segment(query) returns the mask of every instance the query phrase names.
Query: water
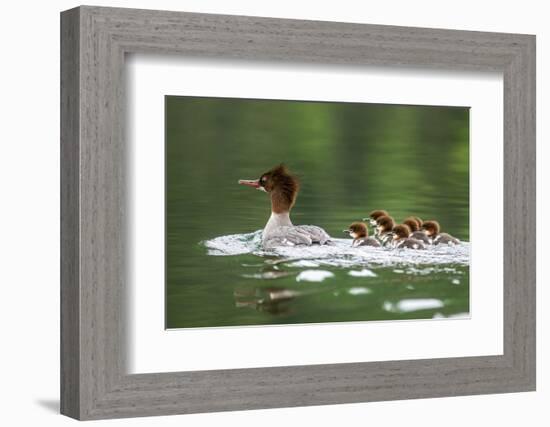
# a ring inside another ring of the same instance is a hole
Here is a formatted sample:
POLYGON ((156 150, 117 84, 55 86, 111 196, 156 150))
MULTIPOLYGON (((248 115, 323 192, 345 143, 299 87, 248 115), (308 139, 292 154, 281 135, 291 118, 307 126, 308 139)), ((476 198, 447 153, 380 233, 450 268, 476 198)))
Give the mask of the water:
POLYGON ((166 97, 166 327, 173 328, 431 318, 467 316, 469 311, 469 233, 468 108, 238 100, 207 98, 166 97), (260 246, 260 230, 266 223, 270 210, 268 194, 235 184, 239 178, 255 178, 282 160, 301 177, 301 190, 291 216, 294 224, 314 224, 323 227, 333 238, 333 245, 263 251, 260 246), (410 215, 439 220, 443 228, 465 242, 458 246, 434 247, 425 251, 393 250, 382 248, 351 248, 351 239, 343 239, 342 229, 376 209, 387 209, 399 221, 410 215))

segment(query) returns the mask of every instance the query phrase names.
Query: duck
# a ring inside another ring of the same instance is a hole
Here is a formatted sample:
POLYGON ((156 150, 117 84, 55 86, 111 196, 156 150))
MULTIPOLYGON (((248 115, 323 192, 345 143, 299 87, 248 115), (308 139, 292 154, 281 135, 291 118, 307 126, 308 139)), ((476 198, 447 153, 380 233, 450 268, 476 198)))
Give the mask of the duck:
POLYGON ((320 227, 313 225, 293 225, 290 219, 290 212, 296 201, 299 190, 299 181, 283 163, 262 174, 259 178, 254 180, 240 179, 238 183, 267 193, 271 201, 271 214, 262 232, 262 246, 265 250, 281 246, 292 246, 301 245, 310 246, 316 244, 324 245, 329 243, 331 239, 327 232, 320 227))
POLYGON ((376 235, 382 246, 388 245, 391 241, 392 235, 392 231, 395 225, 394 219, 389 215, 379 216, 376 222, 376 229, 377 233, 376 235))
POLYGON ((409 237, 414 239, 419 240, 426 245, 432 245, 432 240, 427 234, 425 230, 420 230, 421 224, 418 223, 419 218, 415 217, 408 217, 402 222, 409 227, 411 232, 409 237))
POLYGON ((416 216, 410 216, 406 218, 404 222, 408 220, 412 220, 416 222, 418 227, 419 230, 423 223, 423 221, 420 217, 416 216))
POLYGON ((347 230, 343 230, 344 232, 349 234, 353 239, 352 245, 353 247, 364 246, 380 247, 381 246, 380 242, 376 239, 372 237, 368 237, 368 230, 367 225, 363 222, 354 222, 349 226, 347 230))
POLYGON ((394 227, 392 231, 392 244, 394 248, 424 249, 426 248, 423 242, 419 240, 410 237, 411 233, 411 230, 407 224, 401 224, 394 227))
MULTIPOLYGON (((367 218, 363 218, 362 221, 367 221, 369 222, 371 226, 376 227, 377 224, 377 219, 383 216, 389 216, 388 212, 384 210, 375 210, 371 212, 367 218)), ((375 229, 375 234, 376 232, 376 228, 375 229)))
POLYGON ((460 243, 460 240, 454 237, 447 233, 440 233, 440 226, 438 222, 434 220, 431 220, 423 222, 421 229, 425 231, 428 236, 432 239, 432 245, 445 244, 454 245, 460 243))

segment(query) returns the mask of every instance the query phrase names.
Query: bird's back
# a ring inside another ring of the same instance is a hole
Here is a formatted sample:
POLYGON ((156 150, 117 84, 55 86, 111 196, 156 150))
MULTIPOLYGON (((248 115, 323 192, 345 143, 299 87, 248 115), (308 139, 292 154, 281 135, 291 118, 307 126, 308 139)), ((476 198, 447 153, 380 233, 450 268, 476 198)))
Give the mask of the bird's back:
POLYGON ((314 244, 319 244, 323 245, 330 241, 330 237, 327 232, 318 226, 310 225, 301 225, 297 226, 283 226, 277 227, 271 230, 263 236, 262 245, 265 248, 272 248, 280 246, 294 246, 301 245, 310 246, 314 244))

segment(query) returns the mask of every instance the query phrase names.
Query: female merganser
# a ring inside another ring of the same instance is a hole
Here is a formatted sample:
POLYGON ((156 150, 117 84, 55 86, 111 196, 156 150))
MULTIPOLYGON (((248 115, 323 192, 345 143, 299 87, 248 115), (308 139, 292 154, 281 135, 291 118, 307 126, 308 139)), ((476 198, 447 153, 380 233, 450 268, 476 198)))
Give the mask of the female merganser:
POLYGON ((376 222, 377 237, 383 246, 386 246, 391 241, 392 235, 392 230, 395 224, 393 218, 390 216, 379 216, 376 222))
POLYGON ((431 245, 432 241, 424 230, 420 230, 420 226, 415 218, 416 217, 409 217, 402 222, 410 228, 411 233, 409 237, 418 240, 422 242, 426 245, 431 245))
POLYGON ((420 241, 416 239, 410 238, 411 231, 408 225, 402 224, 394 227, 392 231, 393 238, 392 242, 395 248, 425 249, 424 244, 420 241))
POLYGON ((431 238, 434 245, 443 244, 459 244, 460 240, 446 233, 440 233, 440 226, 438 222, 433 220, 425 221, 422 226, 422 229, 425 230, 427 235, 431 238))
POLYGON ((286 167, 282 164, 261 175, 259 179, 255 180, 238 180, 239 184, 246 185, 268 193, 271 200, 271 215, 262 233, 262 245, 265 249, 280 246, 309 245, 316 244, 325 244, 330 241, 330 237, 322 228, 311 225, 305 225, 295 226, 291 223, 289 215, 290 211, 294 205, 299 189, 299 183, 296 177, 292 175, 286 167))
MULTIPOLYGON (((364 221, 369 221, 369 222, 371 226, 376 227, 377 223, 378 218, 382 217, 383 216, 389 216, 388 212, 384 210, 373 210, 369 215, 369 217, 361 219, 364 221)), ((375 227, 375 231, 376 231, 376 229, 375 227)))
POLYGON ((369 246, 380 247, 381 245, 379 241, 372 237, 368 237, 368 229, 366 224, 362 222, 353 222, 346 231, 345 229, 344 232, 349 234, 353 238, 352 247, 365 246, 369 246))

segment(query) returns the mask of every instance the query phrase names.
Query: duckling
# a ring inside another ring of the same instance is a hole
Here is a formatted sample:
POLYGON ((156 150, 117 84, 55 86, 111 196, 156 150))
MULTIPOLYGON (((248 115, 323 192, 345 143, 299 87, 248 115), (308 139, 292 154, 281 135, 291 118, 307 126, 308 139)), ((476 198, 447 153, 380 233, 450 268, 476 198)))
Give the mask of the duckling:
POLYGON ((395 248, 425 249, 425 245, 419 240, 408 237, 411 235, 411 230, 408 225, 402 224, 394 227, 392 231, 393 238, 392 242, 395 248))
POLYGON ((369 217, 361 219, 364 221, 369 221, 370 225, 374 227, 376 227, 377 223, 377 219, 383 216, 389 216, 388 212, 384 210, 373 210, 369 215, 369 217))
POLYGON ((440 226, 438 222, 434 220, 424 222, 421 229, 425 231, 427 235, 431 238, 434 245, 443 244, 459 244, 460 240, 452 236, 447 233, 440 233, 440 226))
POLYGON ((353 239, 352 246, 354 247, 363 246, 367 246, 380 247, 381 245, 379 241, 372 237, 368 237, 368 229, 366 224, 362 222, 355 222, 351 224, 347 230, 343 230, 344 232, 349 234, 353 239))
POLYGON ((408 216, 410 217, 406 218, 407 220, 411 219, 415 221, 417 223, 418 227, 418 229, 420 229, 423 223, 423 220, 417 216, 408 216))
POLYGON ((403 221, 403 224, 408 226, 410 229, 411 233, 419 230, 419 227, 417 222, 411 217, 409 217, 403 221))
POLYGON ((428 236, 424 230, 420 230, 420 226, 415 218, 416 217, 409 217, 402 222, 410 228, 411 233, 409 237, 418 240, 422 242, 426 245, 432 245, 432 240, 428 236))
POLYGON ((376 222, 377 237, 381 244, 384 246, 391 242, 392 236, 392 230, 395 226, 395 222, 391 216, 379 216, 376 222))

